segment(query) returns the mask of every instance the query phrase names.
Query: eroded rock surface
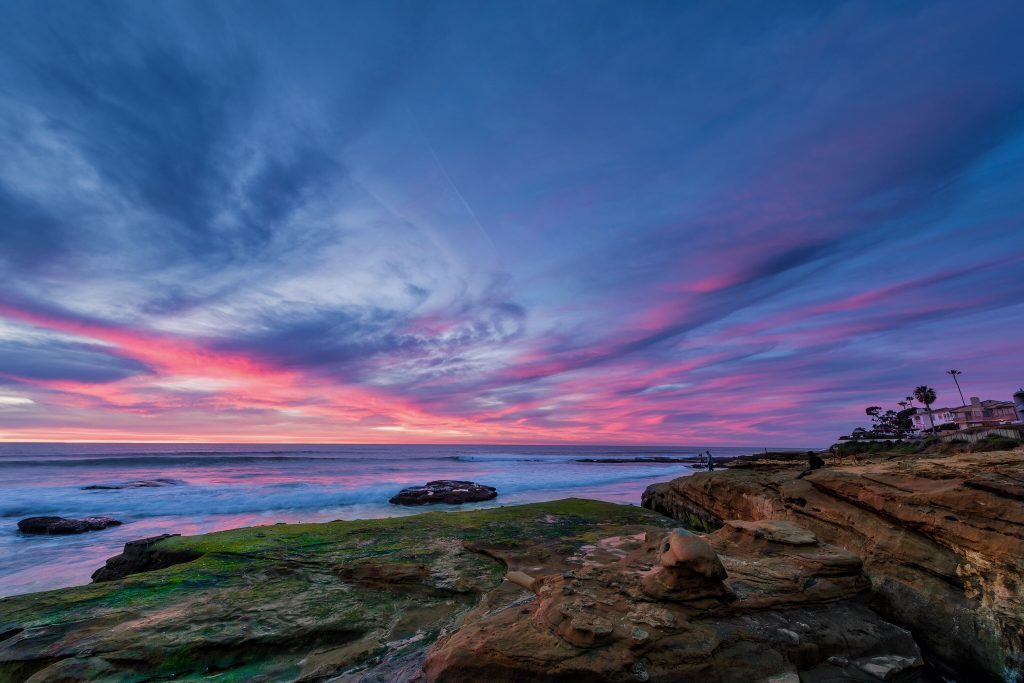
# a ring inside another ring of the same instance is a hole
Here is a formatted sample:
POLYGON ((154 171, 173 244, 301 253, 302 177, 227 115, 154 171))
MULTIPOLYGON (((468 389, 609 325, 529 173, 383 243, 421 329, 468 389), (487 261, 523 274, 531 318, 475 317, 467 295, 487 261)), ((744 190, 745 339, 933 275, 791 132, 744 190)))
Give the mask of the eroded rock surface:
POLYGON ((847 552, 821 544, 798 526, 770 522, 762 525, 734 525, 704 538, 683 530, 601 539, 565 559, 562 570, 535 578, 535 599, 508 605, 481 605, 466 616, 464 626, 437 642, 423 666, 425 681, 505 681, 534 680, 747 682, 773 680, 834 681, 916 680, 923 662, 910 634, 875 615, 859 599, 868 587, 858 559, 847 552))
POLYGON ((861 557, 874 589, 873 608, 887 618, 910 629, 936 667, 957 680, 1016 681, 1024 667, 1024 451, 939 456, 901 456, 837 468, 827 467, 795 481, 797 468, 785 465, 699 474, 648 487, 642 504, 680 520, 695 528, 713 529, 727 520, 789 520, 811 531, 819 540, 841 547, 861 557))
POLYGON ((270 681, 320 681, 336 677, 348 681, 401 681, 419 675, 426 650, 438 635, 457 626, 464 612, 482 600, 516 600, 522 589, 502 580, 507 568, 492 557, 465 548, 481 541, 510 555, 521 552, 529 565, 570 554, 597 535, 634 534, 671 524, 670 520, 640 508, 577 500, 468 512, 437 512, 402 518, 256 527, 192 537, 169 536, 132 543, 106 567, 124 577, 72 588, 0 599, 0 681, 187 680, 270 681), (158 569, 167 558, 191 559, 158 569))
POLYGON ((868 583, 856 556, 820 542, 813 533, 788 522, 734 523, 707 537, 672 528, 673 520, 641 508, 577 499, 542 504, 376 520, 257 527, 193 537, 167 536, 130 543, 91 585, 0 600, 0 681, 185 680, 274 681, 526 681, 533 680, 750 682, 768 680, 836 681, 916 681, 922 660, 909 633, 885 621, 864 605, 868 583))
POLYGON ((470 502, 479 502, 493 499, 498 496, 496 488, 468 481, 450 480, 434 480, 421 487, 412 487, 403 489, 390 499, 390 503, 400 505, 410 505, 414 506, 439 503, 448 504, 460 504, 470 502))

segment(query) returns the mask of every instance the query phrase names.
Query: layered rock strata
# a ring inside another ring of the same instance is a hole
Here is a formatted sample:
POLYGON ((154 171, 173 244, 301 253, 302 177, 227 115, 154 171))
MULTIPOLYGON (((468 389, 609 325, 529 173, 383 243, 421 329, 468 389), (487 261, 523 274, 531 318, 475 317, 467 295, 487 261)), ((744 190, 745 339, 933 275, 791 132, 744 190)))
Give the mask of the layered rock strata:
POLYGON ((796 468, 772 466, 699 474, 648 487, 642 504, 702 530, 716 528, 726 520, 790 520, 812 531, 821 540, 845 549, 862 558, 873 588, 872 608, 885 617, 910 629, 932 663, 953 680, 1018 681, 1024 664, 1024 451, 878 458, 856 466, 826 467, 796 481, 796 468))
POLYGON ((741 523, 732 524, 705 538, 684 531, 600 539, 565 560, 564 571, 533 577, 534 600, 506 606, 483 605, 471 611, 460 628, 438 642, 425 660, 425 681, 699 681, 703 683, 798 680, 803 681, 916 681, 923 663, 911 635, 870 611, 860 599, 868 586, 857 557, 820 543, 810 532, 788 522, 741 523))

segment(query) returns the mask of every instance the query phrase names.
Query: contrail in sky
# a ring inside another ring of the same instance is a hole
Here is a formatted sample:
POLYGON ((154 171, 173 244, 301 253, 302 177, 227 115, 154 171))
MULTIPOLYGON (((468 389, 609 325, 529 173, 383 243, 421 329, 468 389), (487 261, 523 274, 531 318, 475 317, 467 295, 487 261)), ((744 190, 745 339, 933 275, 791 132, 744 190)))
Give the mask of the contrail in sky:
POLYGON ((462 193, 452 179, 429 140, 423 132, 415 115, 407 103, 403 103, 413 122, 418 134, 430 153, 437 167, 482 235, 492 250, 495 257, 500 263, 501 259, 499 252, 493 240, 462 193))

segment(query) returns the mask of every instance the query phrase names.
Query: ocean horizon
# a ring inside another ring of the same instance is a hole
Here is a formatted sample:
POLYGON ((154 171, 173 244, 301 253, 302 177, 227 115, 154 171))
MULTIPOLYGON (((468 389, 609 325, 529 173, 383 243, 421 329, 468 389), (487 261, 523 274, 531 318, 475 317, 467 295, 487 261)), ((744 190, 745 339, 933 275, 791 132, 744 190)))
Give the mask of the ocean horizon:
POLYGON ((644 488, 695 471, 695 466, 677 462, 583 463, 580 459, 664 457, 695 458, 708 448, 718 457, 727 458, 763 450, 747 446, 510 445, 422 444, 404 445, 149 443, 1 443, 0 448, 0 518, 0 557, 0 597, 84 584, 105 559, 119 553, 126 541, 167 533, 191 535, 247 526, 400 516, 428 511, 482 508, 578 497, 638 505, 644 488), (500 496, 491 501, 455 506, 401 507, 387 501, 402 488, 436 479, 466 479, 497 487, 500 496), (19 533, 16 521, 28 517, 48 515, 67 517, 111 516, 124 524, 75 536, 36 536, 19 533))

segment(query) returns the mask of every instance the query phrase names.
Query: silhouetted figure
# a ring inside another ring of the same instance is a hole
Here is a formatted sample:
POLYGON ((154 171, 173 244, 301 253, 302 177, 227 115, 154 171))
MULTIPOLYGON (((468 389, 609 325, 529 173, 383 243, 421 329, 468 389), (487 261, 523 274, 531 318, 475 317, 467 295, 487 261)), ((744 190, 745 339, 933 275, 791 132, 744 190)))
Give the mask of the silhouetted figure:
POLYGON ((710 451, 706 451, 707 458, 708 472, 714 471, 714 462, 713 457, 710 451))
POLYGON ((825 465, 825 461, 814 453, 813 451, 807 451, 808 462, 808 466, 797 475, 796 479, 801 479, 812 471, 821 468, 825 465))

